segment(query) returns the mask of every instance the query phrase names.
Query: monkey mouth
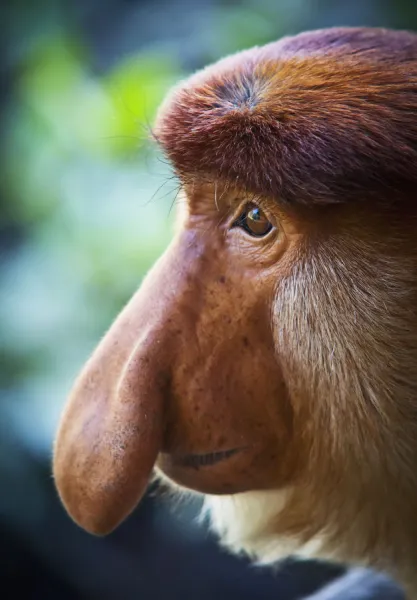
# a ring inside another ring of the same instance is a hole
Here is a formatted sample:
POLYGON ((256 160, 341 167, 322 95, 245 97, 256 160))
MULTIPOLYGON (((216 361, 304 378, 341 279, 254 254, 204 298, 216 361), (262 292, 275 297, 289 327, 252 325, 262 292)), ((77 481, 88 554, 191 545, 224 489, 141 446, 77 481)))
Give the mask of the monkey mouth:
POLYGON ((157 469, 169 480, 173 481, 181 487, 186 488, 205 494, 232 494, 248 490, 248 483, 247 468, 251 466, 252 452, 252 444, 208 453, 191 454, 178 452, 160 453, 156 465, 157 469))
POLYGON ((178 466, 197 469, 201 467, 206 467, 214 465, 229 458, 245 449, 241 447, 242 448, 236 448, 204 454, 196 454, 182 455, 173 457, 176 465, 178 466))

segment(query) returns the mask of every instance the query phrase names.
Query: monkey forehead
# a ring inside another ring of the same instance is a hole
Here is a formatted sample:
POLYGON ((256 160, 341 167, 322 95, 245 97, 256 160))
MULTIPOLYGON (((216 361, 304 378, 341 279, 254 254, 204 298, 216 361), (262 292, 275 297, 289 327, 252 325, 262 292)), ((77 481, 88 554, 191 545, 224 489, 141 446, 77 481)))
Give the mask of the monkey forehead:
POLYGON ((389 202, 410 198, 417 182, 417 118, 417 34, 370 28, 332 28, 302 34, 239 53, 202 70, 175 88, 160 109, 155 127, 155 136, 182 179, 206 177, 232 182, 253 192, 279 198, 281 202, 294 204, 329 203, 368 198, 389 202))

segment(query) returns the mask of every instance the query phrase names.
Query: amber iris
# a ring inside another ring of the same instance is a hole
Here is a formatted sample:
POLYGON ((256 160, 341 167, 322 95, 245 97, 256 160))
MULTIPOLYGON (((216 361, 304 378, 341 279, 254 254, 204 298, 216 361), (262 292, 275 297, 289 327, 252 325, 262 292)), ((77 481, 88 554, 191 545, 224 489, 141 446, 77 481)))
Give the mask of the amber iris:
POLYGON ((268 234, 272 230, 272 225, 262 210, 258 207, 253 205, 248 207, 235 223, 235 225, 241 227, 249 234, 254 237, 262 237, 268 234))

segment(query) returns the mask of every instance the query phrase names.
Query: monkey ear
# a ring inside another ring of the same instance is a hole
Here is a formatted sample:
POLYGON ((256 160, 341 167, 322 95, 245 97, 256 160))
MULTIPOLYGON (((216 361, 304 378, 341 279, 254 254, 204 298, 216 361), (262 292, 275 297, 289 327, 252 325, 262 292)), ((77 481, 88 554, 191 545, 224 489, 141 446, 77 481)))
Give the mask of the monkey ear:
POLYGON ((157 376, 158 356, 154 362, 150 360, 144 318, 149 312, 144 305, 142 293, 138 292, 122 312, 100 344, 77 380, 62 417, 54 447, 53 472, 60 498, 71 517, 82 527, 93 534, 104 535, 113 530, 136 506, 145 492, 149 478, 162 442, 162 382, 157 376), (145 343, 138 343, 138 333, 144 334, 145 343))

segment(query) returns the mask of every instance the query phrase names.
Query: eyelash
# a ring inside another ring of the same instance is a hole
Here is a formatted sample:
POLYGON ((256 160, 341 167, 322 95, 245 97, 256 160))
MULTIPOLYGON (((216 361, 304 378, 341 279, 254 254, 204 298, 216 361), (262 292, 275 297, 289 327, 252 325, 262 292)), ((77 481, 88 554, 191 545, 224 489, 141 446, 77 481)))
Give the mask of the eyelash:
POLYGON ((251 204, 247 204, 244 210, 234 222, 232 227, 239 227, 245 231, 249 235, 255 238, 259 238, 266 237, 274 227, 260 207, 253 203, 249 203, 251 204), (247 223, 247 218, 250 211, 258 210, 261 214, 265 216, 267 228, 263 231, 257 233, 250 229, 247 223))

